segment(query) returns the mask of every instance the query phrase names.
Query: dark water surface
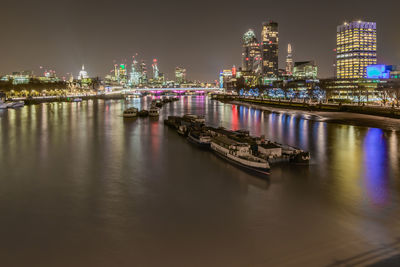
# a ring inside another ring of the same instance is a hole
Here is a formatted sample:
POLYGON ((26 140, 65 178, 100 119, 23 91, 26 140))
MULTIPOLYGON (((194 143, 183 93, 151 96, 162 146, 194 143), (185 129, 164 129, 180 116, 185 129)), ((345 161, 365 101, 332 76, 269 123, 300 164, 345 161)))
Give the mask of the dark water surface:
POLYGON ((121 113, 128 105, 147 106, 150 98, 137 99, 130 102, 113 100, 27 106, 18 110, 0 110, 0 266, 325 266, 343 260, 372 262, 400 253, 400 244, 395 242, 400 236, 400 132, 310 120, 299 114, 280 114, 212 101, 204 97, 184 97, 181 101, 164 105, 160 119, 122 119, 121 113), (188 112, 205 115, 208 124, 235 129, 248 129, 254 135, 265 134, 267 138, 311 151, 313 163, 309 166, 282 166, 273 168, 270 179, 264 180, 254 177, 225 162, 209 152, 198 149, 164 126, 162 121, 169 115, 182 115, 188 112), (363 261, 364 252, 385 250, 384 244, 389 246, 389 253, 375 254, 363 261))

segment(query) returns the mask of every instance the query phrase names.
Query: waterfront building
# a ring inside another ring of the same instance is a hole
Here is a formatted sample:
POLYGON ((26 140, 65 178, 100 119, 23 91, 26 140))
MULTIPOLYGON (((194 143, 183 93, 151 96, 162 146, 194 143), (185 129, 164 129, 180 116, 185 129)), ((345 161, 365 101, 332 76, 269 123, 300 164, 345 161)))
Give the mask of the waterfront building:
POLYGON ((259 75, 258 75, 254 73, 256 72, 239 70, 237 73, 236 77, 237 85, 240 87, 257 87, 259 84, 259 75))
POLYGON ((292 47, 290 43, 289 42, 288 46, 286 62, 286 74, 289 76, 291 76, 293 73, 294 66, 292 52, 292 47))
POLYGON ((379 79, 363 79, 324 79, 320 81, 321 88, 326 91, 327 99, 332 101, 343 102, 367 102, 376 101, 378 102, 382 100, 381 92, 379 89, 380 84, 384 83, 384 81, 379 79))
POLYGON ((368 65, 373 65, 377 63, 377 39, 376 22, 371 22, 355 21, 350 23, 345 23, 337 27, 337 36, 336 59, 336 75, 338 79, 356 79, 367 78, 367 73, 366 69, 368 65))
POLYGON ((243 38, 242 51, 242 67, 243 71, 251 71, 257 73, 261 73, 261 64, 262 60, 261 56, 260 45, 257 40, 254 30, 250 29, 244 34, 243 38))
POLYGON ((175 79, 176 83, 181 84, 185 83, 186 81, 186 69, 181 67, 176 67, 175 72, 175 79))
POLYGON ((262 74, 268 77, 278 77, 279 73, 278 60, 278 46, 279 42, 278 31, 278 23, 271 21, 266 23, 263 23, 261 35, 262 47, 261 46, 262 64, 262 74))
POLYGON ((28 84, 33 77, 34 79, 33 72, 31 71, 22 71, 20 72, 14 72, 10 75, 6 75, 1 77, 0 80, 1 81, 7 82, 12 81, 12 84, 16 85, 21 84, 28 84))
POLYGON ((221 72, 220 73, 220 79, 221 87, 225 88, 226 92, 231 92, 235 91, 236 87, 236 77, 232 75, 234 74, 233 73, 232 69, 226 69, 221 72))
POLYGON ((313 80, 317 79, 318 73, 318 68, 315 63, 314 61, 305 61, 303 62, 296 62, 294 63, 293 72, 293 77, 296 79, 309 79, 313 80))
POLYGON ((84 65, 82 65, 82 68, 80 72, 79 71, 78 80, 80 80, 87 79, 88 77, 88 75, 85 69, 84 65))

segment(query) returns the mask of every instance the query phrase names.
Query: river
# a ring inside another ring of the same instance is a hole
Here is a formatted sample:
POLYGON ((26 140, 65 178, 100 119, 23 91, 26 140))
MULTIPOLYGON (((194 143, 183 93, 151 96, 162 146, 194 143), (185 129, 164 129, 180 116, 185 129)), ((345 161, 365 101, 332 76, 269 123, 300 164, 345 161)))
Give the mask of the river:
MULTIPOLYGON (((121 100, 91 100, 80 103, 56 103, 27 106, 16 110, 0 110, 0 258, 3 266, 325 266, 342 261, 349 264, 359 261, 363 264, 375 262, 400 253, 400 132, 389 128, 371 128, 334 122, 300 112, 274 112, 243 106, 220 103, 203 96, 188 96, 162 107, 160 118, 123 119, 121 113, 127 106, 147 107, 151 98, 134 99, 129 102, 121 100), (311 152, 311 166, 274 166, 270 177, 264 180, 242 171, 209 152, 200 150, 162 124, 167 115, 182 115, 186 113, 205 114, 207 124, 234 129, 248 129, 252 135, 264 135, 271 140, 295 146, 311 152)), ((375 117, 378 126, 385 119, 375 117)), ((350 115, 354 120, 363 115, 350 115)))

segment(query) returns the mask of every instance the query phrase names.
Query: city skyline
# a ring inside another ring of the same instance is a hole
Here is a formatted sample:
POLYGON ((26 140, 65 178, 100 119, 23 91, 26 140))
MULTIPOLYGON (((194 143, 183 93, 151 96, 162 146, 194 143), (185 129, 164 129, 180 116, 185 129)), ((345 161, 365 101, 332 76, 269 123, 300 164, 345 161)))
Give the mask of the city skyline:
POLYGON ((59 73, 78 72, 83 63, 90 72, 91 76, 105 76, 109 71, 114 61, 119 62, 125 58, 129 64, 131 56, 137 53, 144 55, 147 63, 156 57, 160 63, 159 68, 169 77, 174 77, 175 66, 184 66, 190 73, 194 80, 215 81, 220 70, 233 65, 241 66, 241 37, 251 27, 259 36, 262 22, 273 20, 279 23, 279 68, 285 68, 286 52, 285 48, 289 42, 294 48, 294 61, 315 60, 319 68, 320 77, 332 77, 334 73, 334 66, 336 40, 336 27, 346 21, 360 20, 377 22, 378 34, 378 63, 397 64, 400 60, 400 38, 391 25, 396 3, 393 8, 379 7, 369 11, 367 7, 373 1, 353 1, 356 7, 339 10, 340 3, 331 4, 309 3, 302 4, 291 2, 289 10, 282 10, 281 5, 271 2, 259 3, 260 9, 251 9, 251 3, 230 7, 222 16, 220 11, 227 5, 227 1, 221 1, 212 8, 212 3, 205 1, 204 6, 190 7, 179 6, 181 2, 177 1, 154 8, 144 2, 136 6, 135 17, 126 17, 133 6, 127 2, 122 3, 126 10, 119 7, 102 4, 97 5, 95 14, 90 13, 90 3, 83 3, 71 13, 70 6, 63 7, 64 14, 53 14, 50 9, 41 9, 51 4, 48 0, 37 4, 22 1, 26 8, 22 10, 12 3, 5 4, 10 9, 0 20, 6 27, 3 34, 8 37, 1 44, 2 62, 0 69, 1 74, 25 70, 36 69, 40 66, 50 66, 59 73), (27 9, 34 11, 38 18, 28 23, 27 9), (312 17, 308 18, 300 10, 315 10, 312 17), (149 17, 139 14, 139 11, 151 11, 153 15, 149 17), (21 26, 26 28, 25 35, 18 34, 21 26), (180 22, 171 18, 178 14, 181 18, 180 22), (207 15, 207 20, 196 21, 207 15), (68 17, 67 13, 72 14, 73 20, 68 17), (103 15, 107 15, 107 19, 101 20, 103 15), (189 12, 193 9, 200 12, 189 12))

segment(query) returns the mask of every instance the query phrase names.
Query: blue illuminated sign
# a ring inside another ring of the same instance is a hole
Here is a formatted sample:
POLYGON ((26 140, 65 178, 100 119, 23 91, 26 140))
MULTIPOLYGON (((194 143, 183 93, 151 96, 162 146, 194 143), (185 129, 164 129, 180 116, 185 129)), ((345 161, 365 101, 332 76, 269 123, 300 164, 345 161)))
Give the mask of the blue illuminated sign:
POLYGON ((367 78, 372 79, 386 79, 390 78, 390 67, 392 66, 382 65, 369 65, 371 66, 367 66, 367 78))

